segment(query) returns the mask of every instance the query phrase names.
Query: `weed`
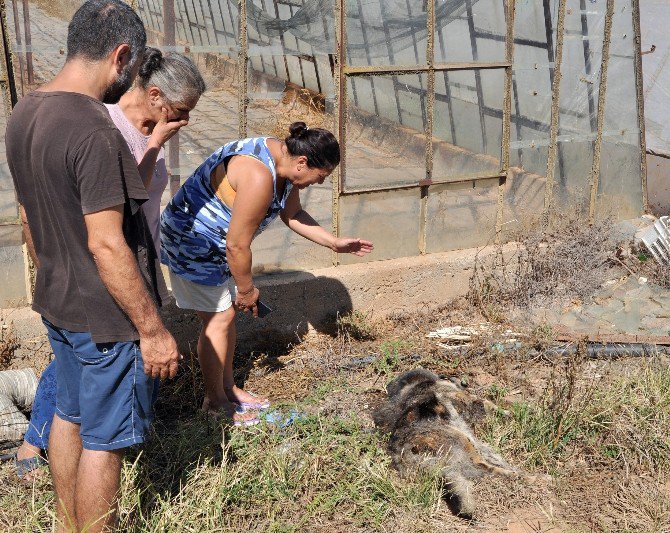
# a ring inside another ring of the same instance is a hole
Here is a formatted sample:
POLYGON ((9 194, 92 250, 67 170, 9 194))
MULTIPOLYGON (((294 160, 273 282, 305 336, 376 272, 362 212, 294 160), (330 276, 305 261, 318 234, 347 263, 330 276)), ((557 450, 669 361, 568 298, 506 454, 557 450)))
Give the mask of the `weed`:
POLYGON ((334 393, 337 389, 342 387, 344 383, 342 379, 333 378, 317 382, 315 386, 307 396, 302 400, 307 404, 317 404, 322 401, 328 396, 334 393))
POLYGON ((670 268, 668 265, 659 263, 649 255, 647 250, 640 247, 634 247, 630 250, 618 250, 617 256, 619 261, 632 273, 638 276, 646 277, 648 281, 666 289, 670 288, 670 268))
POLYGON ((388 377, 399 368, 401 360, 401 353, 407 346, 407 342, 400 340, 389 340, 383 342, 380 346, 379 351, 379 355, 373 364, 376 372, 377 373, 388 377))
POLYGON ((256 121, 251 120, 249 126, 255 131, 266 132, 279 138, 284 138, 287 134, 290 124, 296 121, 304 121, 311 127, 320 127, 331 130, 333 122, 333 116, 326 108, 326 100, 324 95, 304 88, 286 84, 282 92, 281 100, 271 100, 263 101, 257 100, 253 103, 271 113, 263 113, 262 118, 256 121))
MULTIPOLYGON (((124 475, 124 498, 121 505, 121 530, 163 531, 172 529, 208 531, 251 529, 273 531, 296 531, 323 523, 348 524, 355 528, 378 529, 400 508, 419 509, 429 513, 440 497, 439 481, 429 477, 403 482, 390 473, 389 461, 377 434, 366 430, 357 418, 325 418, 315 415, 299 420, 283 431, 269 425, 232 433, 223 450, 223 462, 219 464, 203 455, 198 460, 181 462, 180 483, 169 490, 152 482, 153 467, 143 473, 139 462, 127 463, 124 475)), ((172 446, 193 448, 193 443, 180 438, 172 446)), ((147 450, 146 460, 150 461, 156 450, 147 450)), ((202 439, 213 441, 201 433, 196 442, 203 444, 202 439)))
POLYGON ((10 366, 16 350, 19 346, 19 341, 14 328, 13 323, 6 323, 4 320, 0 319, 0 370, 6 369, 10 366))
POLYGON ((656 473, 667 470, 670 465, 670 368, 647 368, 607 383, 578 383, 576 377, 579 372, 575 362, 563 364, 562 376, 551 380, 539 402, 517 402, 511 408, 511 418, 496 412, 487 422, 484 431, 487 440, 503 450, 520 458, 530 467, 539 467, 552 473, 569 457, 595 460, 606 463, 613 462, 624 463, 633 471, 656 473))
POLYGON ((526 342, 528 345, 538 351, 547 349, 554 341, 555 336, 553 328, 548 322, 543 322, 532 328, 526 342))
MULTIPOLYGON (((368 413, 382 397, 381 383, 418 364, 447 375, 470 377, 470 389, 499 402, 504 398, 520 399, 477 426, 475 431, 517 467, 558 476, 555 485, 539 490, 523 481, 498 480, 489 476, 474 489, 482 493, 479 523, 483 531, 501 531, 510 516, 541 504, 560 523, 569 515, 574 531, 667 531, 670 509, 666 503, 670 468, 670 368, 666 359, 645 361, 638 359, 605 363, 584 360, 582 346, 577 357, 552 360, 542 357, 530 361, 490 349, 499 336, 478 338, 467 352, 447 355, 425 338, 426 328, 436 326, 418 314, 384 330, 386 323, 372 326, 380 341, 359 341, 342 329, 336 338, 317 334, 276 356, 271 367, 261 358, 251 365, 249 354, 239 353, 235 360, 238 377, 252 389, 271 396, 282 411, 297 410, 305 416, 284 429, 267 424, 223 433, 220 425, 197 412, 203 394, 201 374, 195 361, 186 361, 177 378, 161 387, 154 434, 141 453, 130 451, 124 463, 119 520, 121 530, 142 532, 179 531, 468 531, 472 526, 450 515, 443 500, 441 483, 433 476, 399 479, 387 455, 385 438, 374 432, 368 413), (340 363, 375 352, 377 361, 359 371, 346 371, 340 363), (419 364, 411 355, 421 352, 419 364), (563 500, 569 512, 560 509, 563 500)), ((12 463, 0 466, 0 531, 48 531, 53 524, 53 493, 47 476, 28 489, 16 482, 12 463)), ((549 325, 537 327, 531 335, 533 345, 541 346, 552 335, 549 325)), ((452 306, 448 311, 455 322, 477 323, 452 306)), ((355 327, 365 331, 365 320, 358 316, 355 327)))
POLYGON ((352 339, 361 341, 368 340, 376 340, 376 328, 371 319, 369 314, 358 311, 354 311, 344 315, 339 315, 337 320, 338 332, 342 335, 349 335, 352 339))
POLYGON ((503 321, 507 310, 511 307, 525 308, 537 304, 545 304, 560 299, 587 299, 602 283, 609 266, 611 225, 609 220, 598 221, 591 225, 585 223, 578 213, 566 213, 559 217, 554 217, 553 225, 545 226, 538 224, 519 236, 516 250, 510 254, 500 247, 492 260, 488 263, 476 262, 471 280, 468 297, 471 303, 479 308, 486 317, 495 322, 503 321))
POLYGON ((498 385, 494 383, 488 389, 486 393, 487 397, 494 403, 500 403, 503 399, 509 392, 507 388, 503 386, 498 385))

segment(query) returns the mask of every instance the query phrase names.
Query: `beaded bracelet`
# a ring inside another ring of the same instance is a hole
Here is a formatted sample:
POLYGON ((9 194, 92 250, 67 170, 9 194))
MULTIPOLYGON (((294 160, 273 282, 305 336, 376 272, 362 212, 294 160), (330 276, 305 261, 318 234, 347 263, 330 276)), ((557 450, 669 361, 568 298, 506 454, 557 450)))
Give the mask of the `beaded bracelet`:
POLYGON ((251 288, 247 291, 245 291, 243 292, 238 289, 237 294, 243 296, 245 296, 252 293, 256 287, 252 284, 251 288))

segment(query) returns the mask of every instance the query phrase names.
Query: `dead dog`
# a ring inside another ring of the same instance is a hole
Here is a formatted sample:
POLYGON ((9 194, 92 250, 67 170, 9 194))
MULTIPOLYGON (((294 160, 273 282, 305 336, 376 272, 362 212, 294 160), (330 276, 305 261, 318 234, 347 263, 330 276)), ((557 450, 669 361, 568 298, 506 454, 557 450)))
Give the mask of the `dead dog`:
POLYGON ((452 508, 461 517, 472 518, 475 508, 475 500, 472 490, 474 481, 488 474, 516 477, 521 473, 511 466, 489 446, 479 441, 474 435, 470 426, 482 420, 491 409, 498 409, 495 405, 472 395, 456 382, 441 379, 433 373, 424 369, 417 369, 402 374, 387 386, 388 399, 373 414, 374 422, 379 429, 390 434, 388 449, 395 467, 403 474, 416 470, 439 471, 452 508))

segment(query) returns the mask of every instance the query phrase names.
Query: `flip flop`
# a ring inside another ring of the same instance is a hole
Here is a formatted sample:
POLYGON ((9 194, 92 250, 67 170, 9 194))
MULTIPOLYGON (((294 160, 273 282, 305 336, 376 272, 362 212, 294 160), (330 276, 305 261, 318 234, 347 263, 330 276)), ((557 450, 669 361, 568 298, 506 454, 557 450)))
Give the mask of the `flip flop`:
MULTIPOLYGON (((244 420, 238 420, 232 419, 233 423, 233 426, 238 427, 246 427, 255 425, 260 423, 260 418, 256 416, 256 417, 250 419, 244 420)), ((238 414, 242 414, 246 413, 246 409, 238 404, 234 411, 238 414)))
MULTIPOLYGON (((234 402, 236 403, 246 410, 256 410, 260 411, 268 409, 271 405, 270 401, 267 400, 262 402, 242 402, 244 401, 234 402)), ((256 394, 247 391, 246 393, 255 398, 256 394)))
POLYGON ((16 473, 19 479, 24 479, 27 474, 44 466, 48 465, 48 461, 44 458, 39 455, 24 459, 19 460, 15 455, 14 460, 16 469, 16 473))
MULTIPOLYGON (((223 419, 229 422, 236 427, 246 427, 255 425, 260 423, 260 418, 256 416, 256 417, 250 419, 244 420, 236 420, 232 417, 227 416, 226 414, 221 411, 210 409, 202 410, 209 416, 211 416, 218 420, 223 419)), ((235 413, 240 414, 246 413, 246 409, 245 409, 238 404, 233 402, 235 406, 235 413)))

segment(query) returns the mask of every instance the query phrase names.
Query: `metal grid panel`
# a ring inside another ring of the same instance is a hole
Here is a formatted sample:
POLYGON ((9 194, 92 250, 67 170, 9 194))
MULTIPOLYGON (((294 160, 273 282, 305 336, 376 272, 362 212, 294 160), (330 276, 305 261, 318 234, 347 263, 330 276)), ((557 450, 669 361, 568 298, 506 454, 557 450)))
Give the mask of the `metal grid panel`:
MULTIPOLYGON (((412 210, 394 215, 414 233, 414 244, 405 246, 402 255, 437 250, 434 221, 460 204, 456 196, 470 188, 442 183, 469 183, 476 190, 487 182, 487 214, 495 206, 495 232, 500 240, 507 229, 531 215, 518 208, 524 204, 537 216, 542 197, 544 213, 566 201, 570 190, 581 189, 589 217, 599 215, 612 194, 629 196, 632 215, 645 203, 645 162, 640 156, 641 101, 638 0, 415 0, 137 0, 132 2, 145 22, 152 43, 165 49, 191 53, 223 85, 202 101, 200 115, 189 136, 174 137, 169 146, 169 165, 173 172, 172 192, 211 143, 237 135, 262 133, 256 117, 270 117, 268 98, 280 104, 280 95, 304 90, 321 102, 341 141, 343 162, 334 176, 330 202, 334 234, 352 230, 352 207, 378 201, 384 204, 411 200, 412 210), (212 113, 234 118, 236 133, 227 122, 212 128, 207 120, 212 113), (637 100, 623 117, 612 103, 623 98, 637 100), (616 174, 612 156, 620 157, 627 174, 616 174), (224 89, 236 95, 233 101, 217 98, 224 89), (403 164, 401 155, 411 153, 411 164, 403 164), (621 34, 632 35, 623 48, 621 34), (386 154, 386 167, 376 161, 386 154), (498 185, 497 203, 493 202, 496 181, 498 185), (625 142, 615 132, 624 129, 625 142), (444 204, 444 213, 434 210, 444 204)), ((29 0, 1 1, 7 37, 17 81, 4 80, 6 92, 14 86, 19 94, 47 78, 63 61, 66 16, 44 11, 43 6, 29 0)), ((16 212, 7 186, 2 193, 14 225, 16 212)), ((377 208, 373 205, 363 208, 373 214, 377 208)), ((291 260, 275 257, 272 264, 291 260)))

